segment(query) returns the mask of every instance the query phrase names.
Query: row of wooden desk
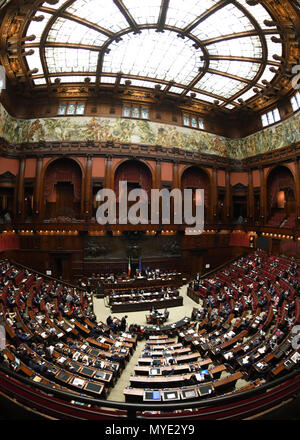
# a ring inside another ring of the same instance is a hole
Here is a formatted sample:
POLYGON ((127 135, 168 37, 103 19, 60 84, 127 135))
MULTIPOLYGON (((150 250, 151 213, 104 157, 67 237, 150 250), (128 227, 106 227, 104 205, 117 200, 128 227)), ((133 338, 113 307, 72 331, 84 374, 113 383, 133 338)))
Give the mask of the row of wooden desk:
POLYGON ((157 309, 166 308, 177 307, 183 304, 183 296, 178 296, 178 297, 167 299, 162 298, 161 300, 129 301, 125 303, 114 303, 110 305, 112 313, 123 312, 138 311, 149 310, 153 307, 157 309))
POLYGON ((167 292, 158 291, 153 289, 153 291, 149 291, 141 293, 140 292, 134 293, 135 292, 117 293, 112 293, 109 297, 109 304, 111 305, 113 304, 126 303, 131 301, 136 302, 146 302, 155 300, 159 301, 164 298, 167 293, 169 299, 170 298, 179 297, 179 290, 174 290, 167 292))
POLYGON ((190 318, 188 317, 184 317, 184 318, 178 321, 171 324, 171 323, 158 326, 159 325, 153 325, 141 326, 142 332, 146 335, 158 336, 159 335, 168 335, 178 331, 178 330, 189 326, 190 322, 190 318))
MULTIPOLYGON (((177 355, 176 358, 176 364, 178 364, 197 361, 201 356, 199 352, 196 352, 192 353, 188 350, 184 353, 186 354, 177 355)), ((154 357, 151 356, 147 357, 140 357, 138 360, 138 364, 141 365, 152 365, 154 359, 159 360, 163 363, 165 360, 164 356, 163 358, 163 352, 159 355, 154 357)))
POLYGON ((145 389, 128 387, 122 392, 124 393, 126 402, 149 403, 161 403, 161 401, 168 402, 172 401, 185 400, 190 400, 197 399, 201 397, 207 397, 214 394, 214 388, 212 384, 208 383, 201 386, 191 386, 179 388, 169 388, 165 390, 145 389))
MULTIPOLYGON (((199 364, 195 363, 196 364, 183 364, 171 366, 158 366, 154 367, 142 366, 136 366, 134 369, 135 375, 130 378, 132 385, 136 385, 139 383, 143 383, 144 377, 145 375, 153 379, 153 383, 161 381, 163 376, 164 383, 183 382, 181 381, 189 380, 196 368, 199 371, 203 371, 203 364, 201 368, 199 364)), ((217 365, 216 367, 209 369, 204 370, 211 379, 215 379, 220 377, 221 373, 226 370, 225 365, 217 365)))
POLYGON ((109 283, 103 282, 104 290, 107 295, 112 291, 121 291, 127 289, 146 289, 150 287, 155 287, 157 288, 171 286, 180 286, 186 279, 181 277, 181 273, 176 275, 171 277, 161 278, 157 278, 153 279, 144 277, 123 281, 119 280, 119 282, 115 283, 109 283))
POLYGON ((143 353, 134 369, 134 373, 130 377, 130 386, 125 388, 124 393, 126 401, 162 401, 188 399, 197 398, 201 396, 217 393, 225 390, 232 389, 239 378, 243 377, 242 373, 233 374, 229 374, 225 377, 221 378, 222 372, 227 372, 227 367, 223 364, 210 366, 212 359, 208 357, 200 360, 201 356, 199 352, 192 352, 190 346, 183 347, 181 342, 177 342, 177 338, 169 337, 166 335, 151 335, 146 341, 146 347, 143 353), (159 398, 150 398, 149 394, 159 396, 159 398))
POLYGON ((144 378, 144 387, 126 387, 123 392, 125 397, 126 402, 148 402, 146 401, 157 402, 175 400, 188 400, 197 399, 201 397, 207 397, 215 394, 218 395, 233 389, 237 380, 243 377, 242 372, 237 372, 221 379, 211 382, 195 385, 171 387, 165 388, 161 387, 157 388, 153 383, 149 382, 144 378), (153 392, 158 392, 159 399, 153 398, 153 392), (171 397, 167 394, 170 393, 171 397), (146 397, 148 392, 148 398, 146 397))
MULTIPOLYGON (((64 389, 59 386, 66 386, 68 390, 71 390, 76 393, 85 394, 91 396, 106 397, 106 389, 103 381, 109 383, 112 374, 108 372, 106 377, 101 377, 101 380, 94 380, 91 378, 87 378, 89 375, 87 371, 85 373, 86 378, 78 374, 74 374, 47 361, 44 361, 48 371, 52 373, 53 379, 49 380, 46 378, 29 367, 21 361, 19 361, 19 366, 16 371, 21 373, 30 378, 35 382, 40 382, 49 385, 50 387, 64 389)), ((7 348, 6 350, 6 354, 11 361, 15 362, 15 355, 11 353, 7 348)), ((93 375, 96 379, 94 372, 93 375)), ((84 369, 84 366, 80 367, 84 369)), ((78 372, 79 374, 79 367, 78 372)))

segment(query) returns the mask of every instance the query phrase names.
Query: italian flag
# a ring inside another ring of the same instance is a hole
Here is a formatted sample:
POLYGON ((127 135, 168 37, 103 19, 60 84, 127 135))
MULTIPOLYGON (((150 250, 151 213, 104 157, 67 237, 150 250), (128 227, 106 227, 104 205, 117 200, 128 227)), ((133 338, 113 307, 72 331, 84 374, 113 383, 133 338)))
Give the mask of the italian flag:
POLYGON ((128 261, 128 275, 132 274, 131 273, 131 260, 129 256, 128 261))

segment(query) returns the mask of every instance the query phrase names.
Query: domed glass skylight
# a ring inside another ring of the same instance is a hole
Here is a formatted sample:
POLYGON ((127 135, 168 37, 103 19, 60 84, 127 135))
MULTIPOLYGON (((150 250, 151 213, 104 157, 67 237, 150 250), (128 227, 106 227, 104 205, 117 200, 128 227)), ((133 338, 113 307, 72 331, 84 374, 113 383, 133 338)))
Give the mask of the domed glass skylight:
POLYGON ((278 28, 267 25, 265 20, 272 21, 271 15, 261 3, 250 7, 245 0, 226 1, 222 0, 124 0, 60 0, 54 6, 44 1, 35 13, 36 17, 44 16, 44 20, 31 21, 27 30, 27 36, 36 35, 35 39, 25 45, 34 50, 34 54, 26 56, 29 69, 39 68, 38 73, 33 75, 34 84, 40 87, 53 84, 59 76, 61 83, 83 82, 88 76, 91 83, 102 85, 114 84, 117 79, 123 84, 129 79, 133 87, 153 88, 158 84, 169 93, 184 96, 193 93, 195 98, 202 102, 211 103, 218 99, 220 105, 233 110, 238 104, 239 97, 246 100, 255 95, 253 88, 264 88, 263 80, 271 82, 276 73, 270 71, 270 67, 278 67, 281 61, 272 55, 282 56, 283 51, 281 42, 275 42, 273 37, 279 37, 278 28))

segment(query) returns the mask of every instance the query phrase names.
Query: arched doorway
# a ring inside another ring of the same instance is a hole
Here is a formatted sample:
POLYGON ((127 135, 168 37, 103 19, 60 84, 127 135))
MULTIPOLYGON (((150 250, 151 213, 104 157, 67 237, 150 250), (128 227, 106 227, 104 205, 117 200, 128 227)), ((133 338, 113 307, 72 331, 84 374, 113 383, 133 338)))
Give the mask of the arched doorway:
POLYGON ((292 173, 287 167, 283 166, 276 166, 270 173, 267 180, 267 204, 269 216, 279 211, 283 212, 286 214, 290 214, 295 212, 295 185, 294 178, 292 173))
POLYGON ((50 163, 46 170, 44 178, 44 219, 52 219, 60 217, 75 218, 80 218, 81 210, 82 173, 79 165, 74 160, 68 158, 58 159, 50 163))
POLYGON ((129 212, 131 206, 135 205, 135 203, 143 202, 145 209, 142 210, 136 209, 136 215, 140 222, 147 223, 150 215, 150 206, 152 182, 152 174, 148 166, 142 162, 135 160, 127 160, 123 162, 116 168, 114 176, 114 189, 118 206, 117 213, 119 220, 119 222, 123 224, 129 222, 129 212), (128 201, 128 198, 131 191, 137 189, 144 190, 147 194, 147 198, 143 199, 138 197, 132 201, 128 201), (121 207, 120 201, 122 196, 127 200, 128 218, 127 216, 127 212, 121 212, 119 208, 121 207), (127 186, 127 197, 124 188, 120 187, 120 182, 126 182, 127 186))
POLYGON ((269 174, 267 180, 267 206, 268 218, 272 220, 276 219, 277 224, 282 222, 286 217, 296 212, 295 187, 295 181, 292 172, 285 166, 276 166, 269 174))
POLYGON ((208 175, 205 171, 200 168, 196 166, 191 166, 184 170, 181 177, 181 191, 184 191, 184 189, 193 189, 193 203, 195 204, 197 203, 196 196, 196 189, 204 189, 204 218, 207 222, 207 216, 209 212, 210 206, 210 179, 208 175))
POLYGON ((119 198, 119 181, 127 181, 127 188, 128 192, 134 189, 142 189, 146 191, 150 200, 152 184, 152 175, 150 170, 148 166, 142 162, 135 160, 128 160, 121 163, 117 168, 114 175, 114 190, 118 201, 119 198))

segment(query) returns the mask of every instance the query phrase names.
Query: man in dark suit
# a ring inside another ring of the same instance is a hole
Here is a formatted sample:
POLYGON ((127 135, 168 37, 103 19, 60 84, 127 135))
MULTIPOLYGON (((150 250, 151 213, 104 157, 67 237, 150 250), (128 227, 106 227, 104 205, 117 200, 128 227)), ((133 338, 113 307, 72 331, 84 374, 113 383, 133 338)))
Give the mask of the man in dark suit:
POLYGON ((122 316, 121 322, 120 329, 123 333, 126 330, 127 322, 126 320, 128 316, 126 315, 123 318, 122 316))

